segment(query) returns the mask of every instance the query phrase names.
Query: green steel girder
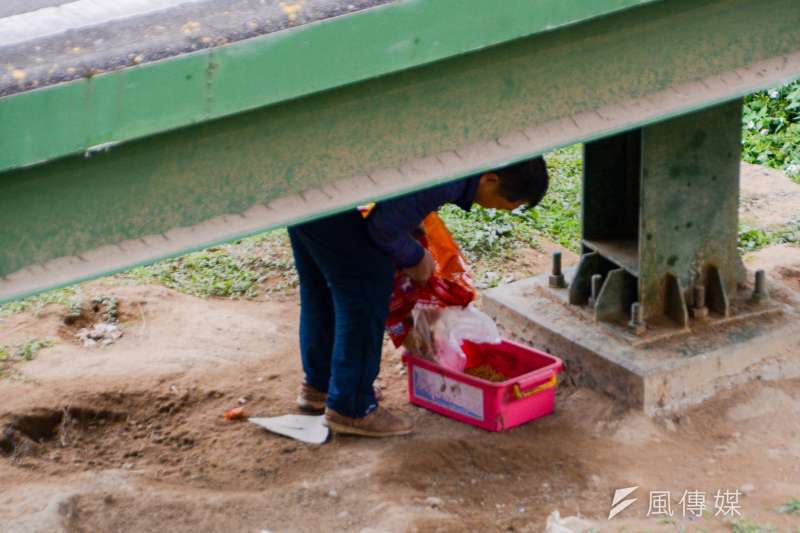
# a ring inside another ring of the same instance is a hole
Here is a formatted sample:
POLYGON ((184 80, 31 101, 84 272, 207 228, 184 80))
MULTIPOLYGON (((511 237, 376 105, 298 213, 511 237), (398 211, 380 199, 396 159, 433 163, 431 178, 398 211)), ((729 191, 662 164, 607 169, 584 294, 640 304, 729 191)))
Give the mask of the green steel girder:
MULTIPOLYGON (((0 301, 91 277, 346 208, 366 199, 390 196, 536 154, 561 145, 607 136, 734 98, 744 93, 800 75, 800 10, 794 0, 666 0, 462 55, 432 64, 129 142, 84 159, 87 131, 112 135, 119 123, 135 138, 166 117, 181 117, 176 125, 232 112, 231 104, 240 99, 248 109, 257 90, 235 84, 245 79, 244 65, 231 60, 208 73, 213 99, 185 78, 209 67, 204 55, 191 56, 200 63, 188 71, 179 66, 191 57, 155 64, 149 69, 130 69, 66 87, 65 93, 35 91, 0 100, 3 127, 15 121, 28 138, 21 147, 49 141, 48 126, 31 126, 18 123, 32 112, 33 99, 17 107, 5 105, 42 94, 39 104, 52 115, 83 97, 93 105, 70 111, 75 123, 78 155, 0 174, 0 277, 0 301), (113 88, 126 94, 123 107, 113 96, 113 88), (197 114, 183 112, 204 103, 210 107, 197 114), (139 108, 141 113, 118 118, 113 115, 139 108), (101 88, 100 79, 115 80, 101 88), (160 80, 164 94, 155 90, 160 80)), ((27 153, 11 155, 3 145, 6 166, 52 157, 27 153)), ((428 2, 397 3, 410 11, 428 2)), ((53 141, 63 142, 64 129, 53 130, 53 141)), ((246 70, 251 71, 261 63, 253 59, 246 70)), ((6 128, 0 139, 13 138, 6 128)))
MULTIPOLYGON (((468 9, 461 0, 403 0, 348 15, 305 24, 252 39, 49 87, 0 98, 0 171, 27 166, 111 143, 118 143, 270 105, 455 56, 656 1, 652 0, 502 0, 470 0, 468 9)), ((295 3, 298 18, 303 16, 304 2, 295 3)))

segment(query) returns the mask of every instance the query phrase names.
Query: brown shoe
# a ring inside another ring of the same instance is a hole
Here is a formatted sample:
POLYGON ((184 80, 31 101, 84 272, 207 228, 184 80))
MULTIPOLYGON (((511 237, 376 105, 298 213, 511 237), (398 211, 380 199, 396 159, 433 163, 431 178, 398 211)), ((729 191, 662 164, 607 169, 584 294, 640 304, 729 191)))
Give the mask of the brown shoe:
MULTIPOLYGON (((313 413, 320 414, 324 412, 327 398, 327 394, 322 392, 307 384, 303 383, 298 394, 297 400, 297 405, 301 410, 313 413)), ((374 386, 374 391, 376 400, 381 401, 383 397, 382 391, 378 386, 374 386)))
POLYGON ((327 398, 327 394, 322 392, 311 386, 305 383, 302 383, 296 402, 298 406, 301 410, 318 414, 322 414, 325 410, 325 405, 327 398))
POLYGON ((413 432, 413 424, 408 418, 394 413, 386 408, 380 407, 362 418, 353 418, 344 416, 328 408, 325 411, 325 423, 333 432, 370 437, 383 437, 405 435, 413 432))

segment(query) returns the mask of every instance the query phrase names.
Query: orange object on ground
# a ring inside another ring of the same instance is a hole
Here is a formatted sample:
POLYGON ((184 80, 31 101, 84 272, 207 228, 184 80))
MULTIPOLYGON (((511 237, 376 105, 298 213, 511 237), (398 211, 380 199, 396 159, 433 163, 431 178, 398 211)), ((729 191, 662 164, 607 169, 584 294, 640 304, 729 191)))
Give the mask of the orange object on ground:
POLYGON ((243 407, 238 407, 233 409, 229 410, 224 413, 224 419, 227 421, 242 420, 248 417, 247 416, 243 407))
POLYGON ((418 303, 439 307, 456 306, 464 307, 474 300, 476 293, 465 261, 457 244, 438 214, 433 212, 423 220, 420 234, 416 236, 419 241, 431 254, 436 264, 435 272, 424 287, 417 286, 403 271, 398 271, 395 277, 394 287, 390 302, 389 315, 386 322, 386 327, 395 346, 399 347, 413 326, 411 311, 418 303))

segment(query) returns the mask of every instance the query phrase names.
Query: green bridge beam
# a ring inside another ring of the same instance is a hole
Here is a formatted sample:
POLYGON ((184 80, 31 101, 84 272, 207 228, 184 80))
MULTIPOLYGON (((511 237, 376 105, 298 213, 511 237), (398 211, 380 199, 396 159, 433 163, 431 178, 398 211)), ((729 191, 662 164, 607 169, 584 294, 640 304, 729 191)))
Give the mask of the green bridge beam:
MULTIPOLYGON (((461 0, 404 0, 347 15, 296 26, 279 32, 179 56, 0 99, 0 172, 135 139, 274 104, 459 55, 656 1, 652 0, 502 0, 471 0, 467 10, 461 0)), ((314 7, 298 1, 297 18, 314 7)))
MULTIPOLYGON (((255 109, 251 97, 257 93, 259 58, 215 49, 215 69, 203 54, 154 64, 150 70, 125 70, 88 80, 0 99, 1 153, 7 169, 29 161, 48 161, 0 174, 0 301, 23 296, 37 291, 120 270, 275 227, 331 213, 367 200, 394 195, 544 152, 558 146, 599 138, 732 99, 754 90, 800 77, 800 10, 793 0, 664 0, 544 33, 539 33, 418 67, 255 109), (56 159, 29 153, 9 155, 10 121, 29 137, 20 146, 49 143, 48 131, 22 123, 35 109, 15 102, 64 89, 57 97, 41 96, 48 114, 62 113, 61 106, 82 97, 93 105, 71 109, 80 154, 56 159), (165 124, 170 116, 189 122, 222 117, 83 155, 86 131, 113 133, 115 124, 126 123, 135 138, 165 124), (216 91, 211 100, 191 83, 200 68, 216 91), (139 84, 122 108, 112 95, 137 79, 139 84), (145 113, 116 118, 113 113, 133 109, 136 102, 145 113), (233 101, 251 111, 229 115, 233 101), (192 57, 200 63, 187 68, 192 57)), ((404 8, 436 3, 418 0, 375 9, 404 8)))

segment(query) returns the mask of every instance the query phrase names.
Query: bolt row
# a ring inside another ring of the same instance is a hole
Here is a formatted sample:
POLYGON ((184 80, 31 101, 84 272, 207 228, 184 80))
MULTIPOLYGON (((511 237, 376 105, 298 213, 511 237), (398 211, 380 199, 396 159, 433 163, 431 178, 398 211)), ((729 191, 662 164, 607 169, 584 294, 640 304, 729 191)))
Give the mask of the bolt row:
MULTIPOLYGON (((700 284, 693 288, 693 304, 690 310, 693 318, 701 322, 708 320, 709 316, 709 309, 706 304, 706 288, 700 284)), ((562 271, 562 252, 554 252, 552 256, 552 269, 549 279, 549 287, 562 289, 567 287, 566 281, 562 271)), ((631 318, 628 324, 629 330, 636 335, 642 335, 647 328, 643 317, 643 311, 640 302, 633 302, 630 313, 631 318)), ((760 269, 755 272, 755 281, 752 299, 753 303, 761 303, 769 298, 766 283, 766 275, 764 269, 760 269)), ((590 277, 590 296, 587 304, 591 309, 596 306, 603 283, 603 275, 595 274, 590 277)))

